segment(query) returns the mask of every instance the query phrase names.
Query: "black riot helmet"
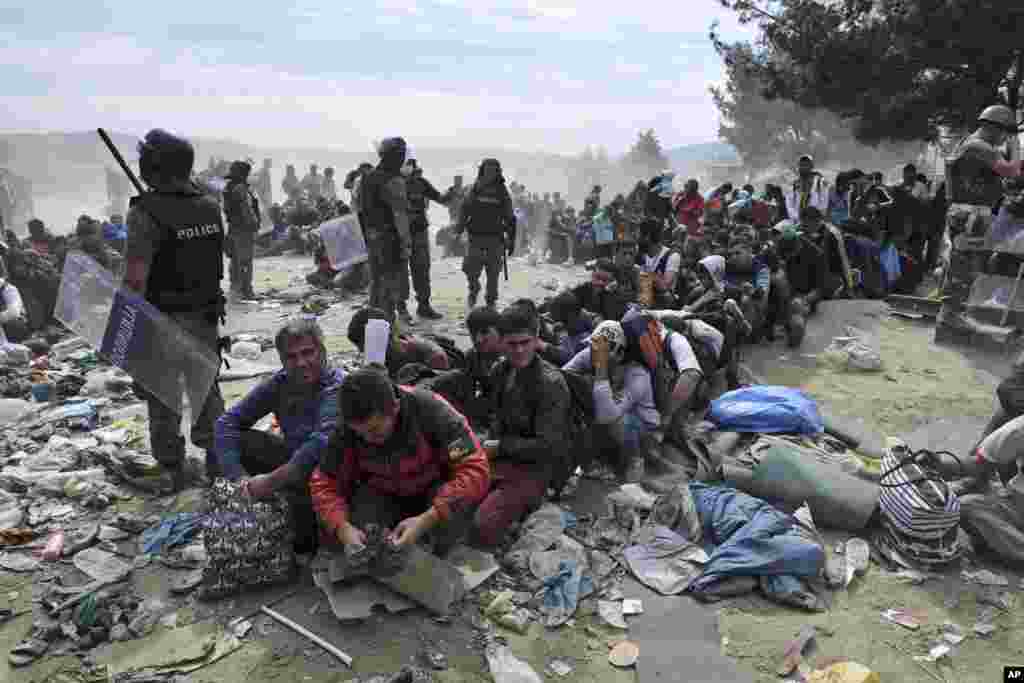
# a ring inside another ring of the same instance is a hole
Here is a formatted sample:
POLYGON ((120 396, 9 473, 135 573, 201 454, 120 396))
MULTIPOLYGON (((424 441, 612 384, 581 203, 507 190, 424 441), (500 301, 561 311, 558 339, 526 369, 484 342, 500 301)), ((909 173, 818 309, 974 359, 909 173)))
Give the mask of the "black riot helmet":
POLYGON ((378 153, 380 157, 382 166, 391 170, 398 171, 406 160, 407 144, 405 140, 401 137, 390 137, 382 140, 378 147, 378 153))
POLYGON ((178 180, 188 180, 191 175, 195 157, 195 152, 191 143, 187 140, 163 129, 153 129, 139 142, 138 148, 140 171, 143 180, 152 187, 156 183, 178 180))

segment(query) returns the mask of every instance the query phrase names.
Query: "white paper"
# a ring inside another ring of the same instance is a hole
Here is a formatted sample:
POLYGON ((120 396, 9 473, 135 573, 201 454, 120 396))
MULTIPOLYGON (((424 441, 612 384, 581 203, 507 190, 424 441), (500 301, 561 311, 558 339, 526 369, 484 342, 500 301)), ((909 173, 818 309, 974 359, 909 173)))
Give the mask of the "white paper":
POLYGON ((366 358, 369 363, 375 363, 381 365, 385 365, 386 354, 390 343, 390 323, 386 320, 372 319, 367 322, 365 333, 365 352, 366 358))

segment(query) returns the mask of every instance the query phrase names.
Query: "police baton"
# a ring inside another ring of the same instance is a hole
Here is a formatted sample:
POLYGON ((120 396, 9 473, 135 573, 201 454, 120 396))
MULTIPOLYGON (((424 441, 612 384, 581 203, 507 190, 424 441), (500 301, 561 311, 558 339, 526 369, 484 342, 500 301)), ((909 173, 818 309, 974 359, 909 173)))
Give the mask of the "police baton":
POLYGON ((505 282, 509 281, 508 258, 508 254, 506 241, 507 239, 507 235, 503 236, 502 255, 502 259, 505 282))
POLYGON ((98 127, 97 133, 129 179, 139 194, 143 194, 145 191, 140 182, 134 174, 104 129, 98 127))

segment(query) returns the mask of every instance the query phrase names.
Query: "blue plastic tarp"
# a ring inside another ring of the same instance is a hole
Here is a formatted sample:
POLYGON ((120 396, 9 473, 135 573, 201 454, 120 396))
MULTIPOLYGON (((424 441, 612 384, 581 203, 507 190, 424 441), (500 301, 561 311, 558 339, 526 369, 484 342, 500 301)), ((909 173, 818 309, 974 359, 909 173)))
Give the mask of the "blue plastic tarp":
MULTIPOLYGON (((690 585, 689 592, 700 593, 725 578, 743 576, 764 577, 769 576, 814 577, 821 572, 825 559, 823 547, 807 538, 799 527, 796 519, 761 500, 730 487, 714 486, 694 482, 689 485, 703 528, 704 547, 709 556, 702 575, 690 585)), ((762 587, 778 585, 779 590, 792 591, 793 581, 787 580, 775 582, 762 582, 762 587)))
POLYGON ((752 386, 724 393, 719 399, 711 402, 708 417, 720 430, 737 432, 819 434, 824 431, 824 423, 814 400, 799 390, 780 386, 752 386))

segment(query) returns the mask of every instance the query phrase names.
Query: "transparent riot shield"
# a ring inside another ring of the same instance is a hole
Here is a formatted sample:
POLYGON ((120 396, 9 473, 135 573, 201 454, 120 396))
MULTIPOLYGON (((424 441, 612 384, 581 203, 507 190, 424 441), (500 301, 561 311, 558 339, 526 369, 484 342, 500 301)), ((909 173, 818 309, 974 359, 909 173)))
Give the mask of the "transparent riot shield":
POLYGON ((182 414, 182 396, 185 391, 193 415, 197 415, 217 378, 220 362, 219 352, 202 344, 170 318, 137 295, 119 287, 112 274, 83 252, 72 251, 67 256, 54 313, 57 320, 76 333, 113 364, 130 374, 141 387, 173 411, 182 414))
POLYGON ((349 214, 343 217, 330 220, 320 225, 318 230, 327 254, 333 268, 340 270, 368 261, 368 251, 358 219, 355 214, 349 214))

